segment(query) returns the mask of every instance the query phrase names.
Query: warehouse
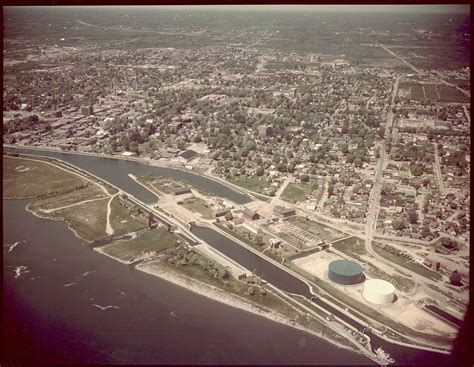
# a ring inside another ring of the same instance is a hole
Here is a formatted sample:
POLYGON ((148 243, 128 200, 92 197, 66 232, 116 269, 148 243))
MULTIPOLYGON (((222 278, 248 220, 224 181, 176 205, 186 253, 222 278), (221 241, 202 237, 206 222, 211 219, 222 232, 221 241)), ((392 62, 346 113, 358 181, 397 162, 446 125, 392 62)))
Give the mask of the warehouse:
POLYGON ((395 287, 390 283, 384 280, 378 279, 370 279, 365 282, 364 286, 363 297, 368 301, 375 304, 381 305, 393 303, 395 299, 395 287))
POLYGON ((364 280, 363 267, 354 261, 346 260, 335 260, 329 263, 328 272, 328 278, 333 281, 340 284, 347 285, 358 284, 364 280))

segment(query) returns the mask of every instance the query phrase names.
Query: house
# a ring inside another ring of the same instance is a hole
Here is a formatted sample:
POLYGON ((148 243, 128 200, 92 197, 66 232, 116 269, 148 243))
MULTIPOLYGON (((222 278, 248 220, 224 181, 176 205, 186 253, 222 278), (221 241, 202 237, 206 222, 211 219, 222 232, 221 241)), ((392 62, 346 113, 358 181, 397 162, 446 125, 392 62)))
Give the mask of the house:
POLYGON ((287 218, 291 216, 296 215, 295 209, 290 208, 286 208, 282 206, 275 206, 273 212, 278 216, 282 218, 287 218))
POLYGON ((247 219, 250 220, 256 220, 260 217, 258 213, 247 208, 245 208, 243 212, 243 216, 247 219))

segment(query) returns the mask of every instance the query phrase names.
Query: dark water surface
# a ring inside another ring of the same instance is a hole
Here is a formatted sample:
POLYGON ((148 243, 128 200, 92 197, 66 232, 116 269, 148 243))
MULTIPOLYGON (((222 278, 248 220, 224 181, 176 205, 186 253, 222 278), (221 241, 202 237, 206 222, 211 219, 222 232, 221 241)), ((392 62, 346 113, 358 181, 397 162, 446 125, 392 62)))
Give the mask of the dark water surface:
POLYGON ((40 219, 25 211, 26 200, 3 200, 4 310, 4 346, 8 361, 28 363, 130 363, 245 364, 354 364, 365 365, 372 362, 362 356, 337 348, 320 339, 240 310, 220 304, 106 257, 82 245, 64 223, 40 219), (26 269, 15 279, 15 269, 23 265, 26 269), (25 240, 9 252, 11 244, 25 240), (102 310, 94 305, 115 307, 102 310))

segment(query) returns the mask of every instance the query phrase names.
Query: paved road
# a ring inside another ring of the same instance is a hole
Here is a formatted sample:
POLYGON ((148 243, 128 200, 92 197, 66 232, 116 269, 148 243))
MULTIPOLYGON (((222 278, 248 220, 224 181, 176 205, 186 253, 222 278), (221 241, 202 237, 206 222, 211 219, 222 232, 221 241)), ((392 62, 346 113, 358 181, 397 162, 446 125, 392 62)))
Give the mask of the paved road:
POLYGON ((435 173, 435 177, 438 188, 440 195, 445 195, 446 192, 443 179, 441 170, 441 166, 438 148, 436 143, 433 143, 435 150, 435 161, 433 165, 433 166, 435 173))
POLYGON ((403 62, 414 71, 419 74, 422 74, 422 72, 411 64, 412 63, 407 62, 405 59, 398 55, 394 52, 389 49, 385 46, 381 44, 379 44, 381 48, 382 48, 393 56, 399 59, 403 62))

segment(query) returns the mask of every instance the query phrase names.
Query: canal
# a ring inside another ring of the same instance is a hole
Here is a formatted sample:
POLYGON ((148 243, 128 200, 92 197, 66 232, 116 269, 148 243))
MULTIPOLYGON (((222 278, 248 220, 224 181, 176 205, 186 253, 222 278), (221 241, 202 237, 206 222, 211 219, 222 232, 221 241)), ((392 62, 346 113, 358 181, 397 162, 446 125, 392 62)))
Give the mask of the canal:
MULTIPOLYGON (((129 172, 137 176, 156 175, 163 175, 191 181, 194 185, 199 186, 208 191, 242 204, 251 200, 246 196, 238 193, 215 181, 203 178, 197 175, 178 170, 151 166, 138 162, 104 158, 85 155, 79 155, 56 152, 30 150, 22 148, 14 149, 21 153, 42 155, 61 159, 110 182, 127 192, 146 202, 156 202, 156 197, 128 177, 129 172)), ((310 300, 311 294, 306 284, 290 274, 217 232, 209 228, 193 226, 192 231, 195 235, 250 270, 255 270, 255 273, 282 290, 303 296, 310 300)), ((397 363, 410 364, 449 364, 449 356, 439 353, 424 351, 397 345, 386 341, 371 333, 372 346, 375 350, 380 346, 394 358, 397 363)), ((318 300, 326 310, 362 331, 365 327, 321 300, 318 300)))

